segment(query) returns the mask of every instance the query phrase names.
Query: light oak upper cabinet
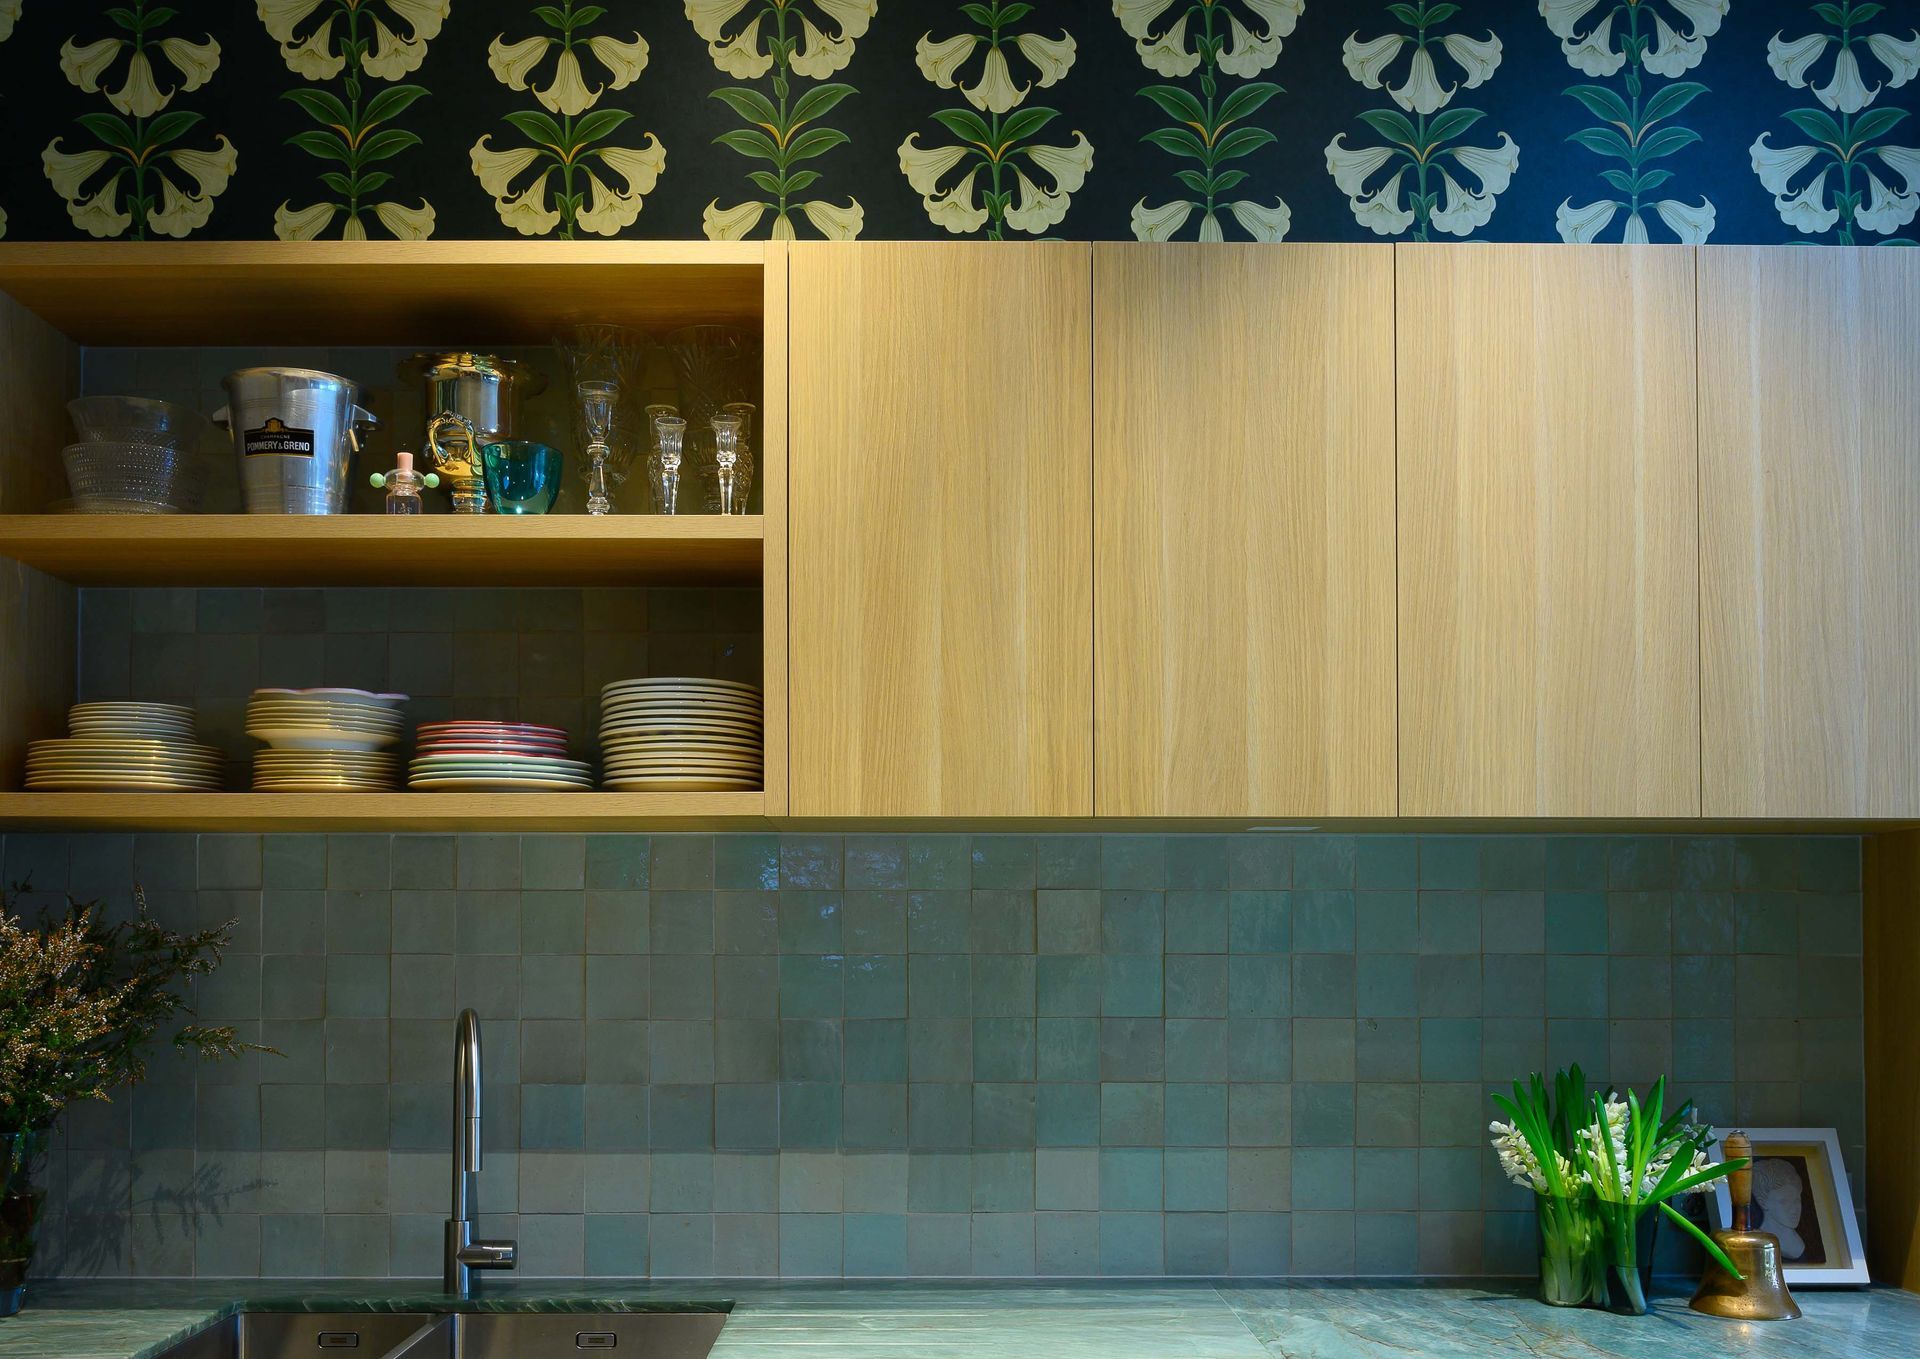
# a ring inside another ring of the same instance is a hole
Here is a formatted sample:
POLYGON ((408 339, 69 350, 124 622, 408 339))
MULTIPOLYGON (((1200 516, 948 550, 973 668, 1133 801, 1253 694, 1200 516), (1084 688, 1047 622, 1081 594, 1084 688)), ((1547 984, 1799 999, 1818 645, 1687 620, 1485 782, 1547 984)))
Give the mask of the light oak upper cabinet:
POLYGON ((791 251, 789 637, 791 813, 801 816, 1085 816, 1092 813, 1092 607, 1089 245, 1062 243, 799 243, 791 251))
POLYGON ((1097 812, 1114 816, 1392 815, 1395 809, 1394 682, 1393 258, 1377 246, 1099 245, 1094 248, 1097 812))
POLYGON ((1396 246, 1398 277, 1400 813, 1411 816, 1694 816, 1700 813, 1694 255, 1689 249, 1555 246, 1396 246))
POLYGON ((1711 816, 1912 817, 1920 814, 1920 492, 1920 274, 1909 251, 1712 248, 1700 252, 1704 811, 1711 816))

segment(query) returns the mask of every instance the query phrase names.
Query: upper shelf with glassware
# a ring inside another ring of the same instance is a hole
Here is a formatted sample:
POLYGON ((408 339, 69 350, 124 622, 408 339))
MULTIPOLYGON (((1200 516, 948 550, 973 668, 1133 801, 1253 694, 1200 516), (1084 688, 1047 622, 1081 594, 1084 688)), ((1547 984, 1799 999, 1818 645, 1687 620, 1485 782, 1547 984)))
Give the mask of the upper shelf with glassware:
POLYGON ((762 317, 767 244, 755 242, 587 241, 441 242, 114 242, 8 243, 0 247, 0 289, 79 345, 427 345, 503 346, 546 343, 562 322, 616 319, 639 328, 663 330, 696 323, 750 323, 762 317))

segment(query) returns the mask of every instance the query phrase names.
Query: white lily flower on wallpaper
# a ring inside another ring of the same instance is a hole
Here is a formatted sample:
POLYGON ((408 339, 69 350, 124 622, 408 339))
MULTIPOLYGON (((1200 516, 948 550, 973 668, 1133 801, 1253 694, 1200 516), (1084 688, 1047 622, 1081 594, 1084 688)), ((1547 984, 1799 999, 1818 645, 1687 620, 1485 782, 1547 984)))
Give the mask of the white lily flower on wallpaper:
MULTIPOLYGON (((1508 133, 1501 132, 1496 147, 1461 146, 1440 148, 1428 162, 1429 169, 1440 172, 1441 205, 1428 219, 1436 230, 1463 237, 1490 220, 1498 195, 1507 191, 1518 168, 1519 148, 1508 133), (1451 158, 1478 186, 1469 188, 1439 163, 1442 157, 1451 158)), ((1356 222, 1380 235, 1398 234, 1413 224, 1417 214, 1410 203, 1403 203, 1401 195, 1412 156, 1399 146, 1347 148, 1339 133, 1325 147, 1326 165, 1338 188, 1347 195, 1356 222), (1394 174, 1374 192, 1368 193, 1365 185, 1379 170, 1396 161, 1402 162, 1394 174)))
POLYGON ((304 208, 292 208, 290 201, 284 201, 274 213, 274 228, 276 237, 283 241, 303 241, 317 239, 341 209, 332 203, 318 202, 304 208))
POLYGON ((1705 54, 1707 45, 1704 36, 1681 37, 1661 16, 1656 15, 1656 32, 1653 47, 1643 56, 1643 66, 1648 72, 1670 78, 1678 77, 1699 64, 1705 54))
MULTIPOLYGON (((387 201, 374 204, 371 209, 377 219, 396 240, 423 240, 431 237, 436 223, 435 210, 423 199, 418 207, 387 201)), ((278 240, 316 240, 342 210, 335 204, 319 202, 305 208, 294 208, 284 201, 275 212, 275 233, 278 240)), ((343 240, 364 240, 368 238, 364 224, 356 217, 349 220, 342 232, 343 240)))
POLYGON ((809 200, 800 205, 802 212, 813 226, 828 240, 856 240, 864 226, 864 210, 858 202, 850 198, 847 205, 843 207, 826 200, 809 200))
MULTIPOLYGON (((0 0, 0 42, 6 41, 11 35, 22 11, 22 0, 0 0)), ((0 214, 0 228, 4 227, 4 216, 0 214)))
POLYGON ((1920 192, 1920 148, 1897 146, 1874 147, 1873 154, 1877 155, 1887 167, 1902 178, 1908 192, 1920 192))
POLYGON ((75 226, 95 238, 102 239, 117 237, 126 231, 132 223, 131 214, 120 210, 118 200, 118 187, 124 171, 116 171, 90 200, 68 202, 69 215, 75 226))
POLYGON ((567 47, 557 40, 539 34, 510 44, 503 33, 495 38, 488 48, 489 68, 500 82, 513 90, 532 90, 537 100, 551 112, 572 116, 592 108, 606 88, 620 89, 634 82, 646 68, 651 48, 637 31, 630 42, 599 35, 567 47), (584 46, 607 76, 606 82, 589 89, 578 53, 584 46), (560 49, 551 78, 546 87, 535 86, 536 73, 552 50, 560 49))
POLYGON ((1354 196, 1350 201, 1350 206, 1357 223, 1382 236, 1398 235, 1412 225, 1415 215, 1412 209, 1401 205, 1401 187, 1406 171, 1402 167, 1375 194, 1354 196))
MULTIPOLYGON (((1251 77, 1271 67, 1279 57, 1284 39, 1292 34, 1305 7, 1305 0, 1209 0, 1214 12, 1225 16, 1228 22, 1227 44, 1217 60, 1221 71, 1240 77, 1251 77)), ((1112 0, 1113 12, 1127 35, 1135 40, 1136 51, 1144 65, 1160 74, 1175 77, 1190 74, 1200 62, 1200 53, 1188 46, 1189 11, 1185 10, 1171 26, 1156 32, 1156 25, 1174 5, 1174 0, 1112 0)))
POLYGON ((1784 223, 1806 234, 1819 234, 1831 229, 1839 219, 1838 209, 1828 207, 1825 202, 1825 182, 1830 170, 1824 167, 1799 193, 1789 196, 1775 196, 1775 206, 1784 223))
POLYGON ((1366 88, 1377 89, 1382 87, 1387 69, 1392 63, 1402 47, 1413 40, 1401 34, 1388 33, 1373 39, 1361 41, 1356 29, 1343 43, 1343 64, 1351 77, 1366 88))
POLYGON ((1851 45, 1842 46, 1836 58, 1832 77, 1825 86, 1815 86, 1812 93, 1830 109, 1847 114, 1858 112, 1873 101, 1881 87, 1878 83, 1869 90, 1862 79, 1859 62, 1851 45))
POLYGON ((1277 198, 1271 207, 1252 200, 1235 200, 1227 205, 1229 211, 1238 223, 1256 242, 1279 242, 1284 240, 1290 227, 1291 219, 1290 207, 1282 200, 1277 198))
POLYGON ((1396 103, 1408 112, 1431 113, 1446 105, 1459 88, 1475 88, 1490 78, 1499 66, 1504 46, 1492 31, 1482 40, 1458 34, 1445 35, 1439 47, 1459 69, 1455 83, 1442 86, 1431 45, 1420 45, 1404 35, 1391 33, 1361 42, 1356 31, 1343 43, 1343 62, 1350 75, 1366 88, 1386 88, 1396 103), (1397 86, 1389 85, 1390 73, 1404 47, 1414 46, 1405 81, 1397 86))
POLYGON ((1386 146, 1348 148, 1343 144, 1344 132, 1335 135, 1325 149, 1326 166, 1340 191, 1350 198, 1357 198, 1364 193, 1364 181, 1376 171, 1388 163, 1397 153, 1395 148, 1386 146))
POLYGON ((1656 213, 1667 227, 1673 231, 1681 244, 1697 245, 1706 243, 1716 225, 1717 213, 1712 203, 1703 196, 1698 207, 1675 199, 1660 200, 1654 204, 1656 213))
POLYGON ((1444 193, 1442 206, 1432 213, 1430 220, 1436 229, 1451 235, 1466 236, 1489 221, 1495 206, 1495 195, 1490 192, 1475 192, 1461 186, 1450 173, 1441 169, 1444 193))
POLYGON ((644 196, 652 192, 665 168, 666 149, 653 134, 648 134, 646 144, 640 148, 602 147, 593 152, 609 170, 620 176, 625 188, 617 190, 610 187, 591 169, 587 169, 588 207, 576 217, 577 224, 593 234, 612 236, 633 223, 640 213, 644 196))
POLYGON ((716 241, 745 239, 768 209, 766 204, 750 200, 731 208, 719 208, 717 200, 712 200, 703 212, 703 229, 707 238, 716 241))
MULTIPOLYGON (((897 148, 900 168, 912 188, 921 195, 929 220, 953 234, 969 234, 986 225, 991 215, 980 192, 979 176, 990 165, 974 146, 963 145, 921 147, 916 140, 918 133, 910 133, 897 148), (969 159, 974 162, 957 181, 942 189, 942 181, 969 159)), ((1036 235, 1061 221, 1070 205, 1071 195, 1081 188, 1093 162, 1093 148, 1084 135, 1076 130, 1071 146, 1030 145, 1017 148, 1013 155, 1024 155, 1035 169, 1052 181, 1050 186, 1037 181, 1009 159, 1001 164, 1014 172, 1015 201, 1003 218, 1009 227, 1036 235)))
MULTIPOLYGON (((1653 45, 1643 58, 1645 68, 1655 74, 1674 77, 1698 64, 1705 52, 1705 40, 1718 32, 1729 8, 1729 0, 1635 0, 1641 14, 1652 16, 1655 28, 1653 45)), ((1563 54, 1571 65, 1590 76, 1604 77, 1616 74, 1627 61, 1624 45, 1616 47, 1613 26, 1620 9, 1610 5, 1596 24, 1583 29, 1583 25, 1600 5, 1600 0, 1539 0, 1538 10, 1553 34, 1561 40, 1563 54)))
POLYGON ((1893 192, 1872 170, 1867 169, 1869 200, 1867 208, 1856 210, 1855 221, 1861 226, 1882 235, 1888 235, 1911 222, 1920 210, 1920 194, 1911 191, 1900 193, 1893 192))
POLYGON ((537 161, 543 152, 534 147, 515 147, 505 151, 496 151, 488 147, 488 134, 481 136, 470 152, 471 167, 485 192, 497 199, 507 196, 509 182, 537 161))
POLYGON ((80 46, 71 38, 61 46, 60 67, 69 82, 86 93, 99 93, 101 79, 105 71, 113 62, 124 44, 122 40, 110 37, 80 46))
POLYGON ((496 211, 503 224, 524 236, 539 236, 551 234, 561 223, 561 213, 547 202, 548 184, 553 172, 549 167, 533 180, 521 193, 496 200, 496 211))
POLYGON ((113 154, 101 148, 77 153, 68 153, 60 150, 60 138, 55 138, 42 152, 43 171, 57 194, 63 199, 70 201, 82 197, 82 185, 111 160, 113 154))
MULTIPOLYGON (((180 77, 178 86, 161 89, 151 59, 145 50, 133 50, 120 88, 106 91, 108 102, 122 114, 144 119, 164 109, 177 91, 193 91, 206 84, 218 67, 222 48, 209 34, 203 42, 195 43, 176 37, 164 38, 153 46, 180 77)), ((99 93, 110 81, 108 73, 123 52, 134 45, 120 38, 107 38, 80 46, 71 37, 61 47, 60 67, 70 82, 86 93, 99 93)))
POLYGON ((970 234, 986 224, 990 213, 975 197, 975 185, 979 172, 977 165, 946 192, 930 192, 923 196, 923 206, 932 222, 953 234, 970 234))
POLYGON ((1593 29, 1586 34, 1563 40, 1562 51, 1568 62, 1584 74, 1598 78, 1604 78, 1616 74, 1626 62, 1625 52, 1614 49, 1612 42, 1612 28, 1614 16, 1610 13, 1593 29))
POLYGON ((1888 88, 1900 88, 1920 74, 1920 30, 1916 30, 1910 39, 1900 40, 1886 34, 1876 33, 1869 36, 1866 43, 1869 52, 1889 71, 1888 88))
MULTIPOLYGON (((856 40, 865 35, 877 10, 877 0, 785 0, 786 13, 800 21, 799 45, 791 57, 791 70, 810 79, 820 79, 842 70, 852 58, 856 40), (813 21, 816 11, 831 32, 813 21)), ((709 54, 722 72, 753 79, 772 66, 771 53, 760 46, 760 15, 731 36, 725 30, 748 4, 750 0, 684 0, 684 9, 697 34, 708 43, 709 54)))
POLYGON ((1168 241, 1182 228, 1193 211, 1195 204, 1182 200, 1174 200, 1158 207, 1148 207, 1143 197, 1134 206, 1131 212, 1132 231, 1136 239, 1143 242, 1168 241))
POLYGON ((1768 145, 1767 138, 1772 134, 1762 132, 1749 149, 1751 167, 1769 193, 1780 196, 1788 193, 1790 179, 1819 155, 1819 148, 1811 145, 1798 145, 1776 148, 1768 145))
POLYGON ((1083 133, 1076 130, 1073 134, 1075 141, 1069 146, 1033 145, 1022 148, 1022 152, 1039 168, 1053 178, 1056 190, 1066 195, 1079 191, 1092 167, 1094 149, 1083 133))
POLYGON ((1563 242, 1570 244, 1585 244, 1594 242, 1616 215, 1620 204, 1612 200, 1601 200, 1576 208, 1570 198, 1563 201, 1556 211, 1556 229, 1563 242))
POLYGON ((1506 191, 1518 166, 1519 148, 1508 134, 1501 132, 1499 145, 1493 148, 1467 147, 1450 148, 1443 153, 1452 157, 1480 181, 1482 192, 1493 197, 1506 191))
MULTIPOLYGON (((146 160, 150 194, 157 192, 158 200, 148 208, 145 226, 160 235, 182 238, 208 221, 215 198, 226 190, 237 165, 237 151, 227 136, 219 135, 212 150, 174 149, 157 151, 146 160)), ((43 172, 64 201, 73 224, 96 237, 118 236, 134 223, 131 213, 120 211, 117 193, 125 172, 120 167, 89 196, 86 183, 111 163, 125 158, 107 150, 64 153, 56 136, 42 152, 43 172)))
MULTIPOLYGON (((425 57, 428 42, 438 36, 450 11, 450 0, 359 0, 358 10, 373 23, 371 49, 361 58, 362 69, 380 79, 393 81, 419 68, 425 57)), ((257 14, 268 33, 279 45, 284 62, 296 73, 313 80, 330 79, 341 70, 345 58, 333 47, 333 12, 303 35, 302 28, 320 6, 323 0, 256 0, 257 14)))
POLYGON ((1032 88, 1050 86, 1065 76, 1075 60, 1078 45, 1071 35, 1064 32, 1056 39, 1029 33, 1017 35, 1012 45, 1033 69, 1029 84, 1016 86, 1003 44, 993 46, 987 38, 965 33, 936 42, 928 32, 916 43, 916 63, 924 76, 940 88, 958 88, 975 108, 996 113, 1006 112, 1021 103, 1032 88), (966 84, 963 72, 978 46, 987 48, 979 77, 973 85, 966 84))
POLYGON ((1832 40, 1826 35, 1815 32, 1789 42, 1778 33, 1768 42, 1768 62, 1776 77, 1794 88, 1804 88, 1808 83, 1808 69, 1821 57, 1832 40))

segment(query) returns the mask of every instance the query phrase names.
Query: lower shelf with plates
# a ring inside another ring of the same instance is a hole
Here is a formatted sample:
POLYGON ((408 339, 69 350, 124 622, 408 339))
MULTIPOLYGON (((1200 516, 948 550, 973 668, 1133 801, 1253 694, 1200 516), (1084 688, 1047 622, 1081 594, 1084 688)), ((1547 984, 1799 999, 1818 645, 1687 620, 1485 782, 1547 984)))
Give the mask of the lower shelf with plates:
POLYGON ((759 790, 718 792, 562 792, 222 793, 0 792, 0 825, 16 829, 218 831, 617 831, 749 828, 765 824, 765 796, 759 790))

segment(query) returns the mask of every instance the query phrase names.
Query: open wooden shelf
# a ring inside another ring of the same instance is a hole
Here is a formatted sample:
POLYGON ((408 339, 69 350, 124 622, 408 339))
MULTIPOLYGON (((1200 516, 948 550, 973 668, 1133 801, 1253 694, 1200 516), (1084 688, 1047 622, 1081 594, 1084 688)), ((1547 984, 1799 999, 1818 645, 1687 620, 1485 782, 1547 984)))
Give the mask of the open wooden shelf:
POLYGON ((613 831, 659 828, 706 829, 761 825, 765 814, 765 794, 756 791, 711 793, 271 793, 0 793, 0 827, 80 830, 225 831, 318 831, 382 830, 613 831))
POLYGON ((80 345, 448 344, 468 348, 515 344, 547 344, 568 322, 612 320, 647 328, 759 319, 763 312, 764 242, 438 241, 414 242, 105 242, 0 244, 0 289, 80 345))
POLYGON ((0 556, 79 585, 599 585, 650 583, 751 584, 761 580, 763 522, 760 516, 549 515, 528 517, 428 515, 418 517, 218 515, 144 516, 0 515, 0 556))

